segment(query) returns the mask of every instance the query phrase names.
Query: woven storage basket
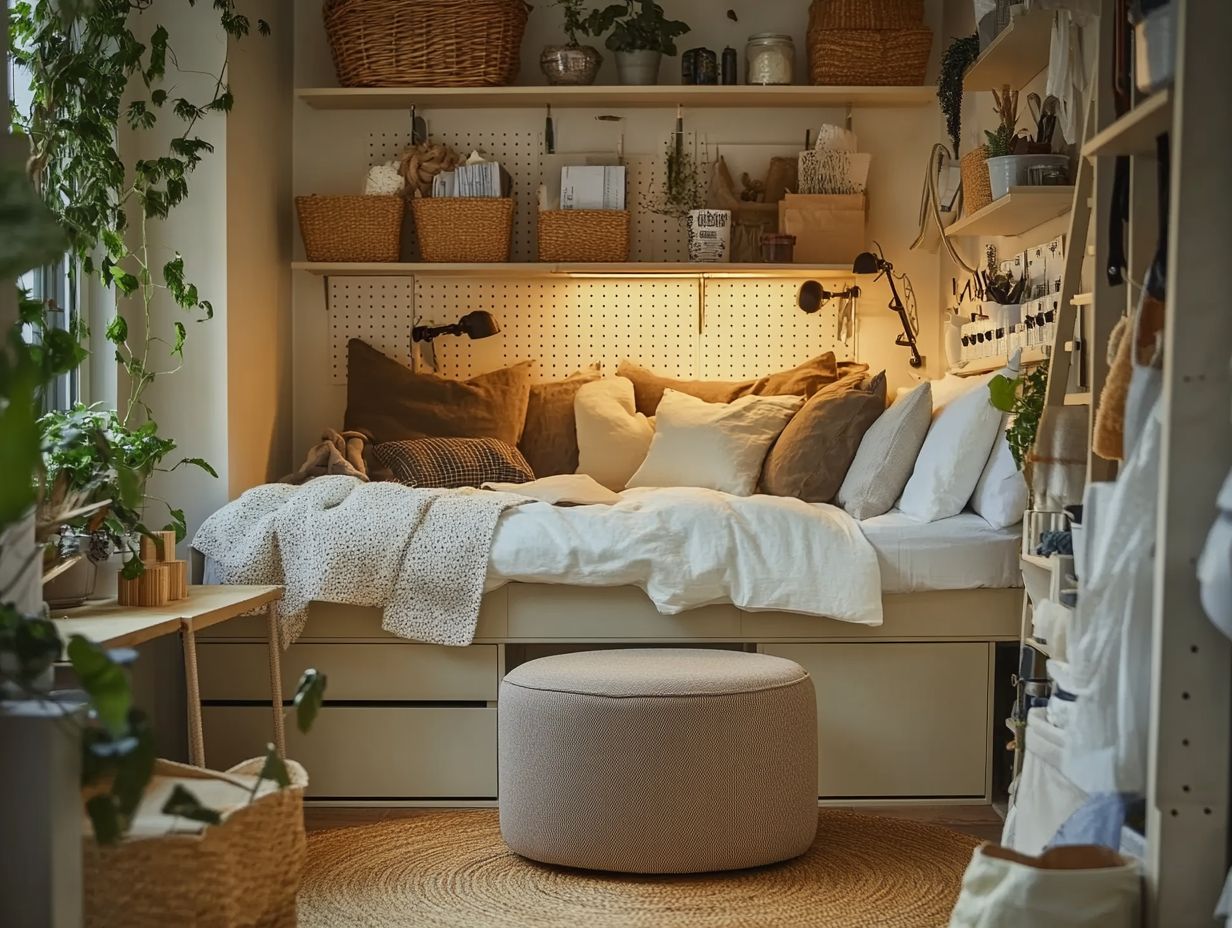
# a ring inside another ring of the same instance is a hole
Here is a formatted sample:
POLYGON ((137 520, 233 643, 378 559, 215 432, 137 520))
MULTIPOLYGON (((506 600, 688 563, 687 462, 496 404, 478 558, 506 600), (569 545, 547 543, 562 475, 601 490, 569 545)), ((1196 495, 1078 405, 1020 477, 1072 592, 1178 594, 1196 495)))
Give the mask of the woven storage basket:
POLYGON ((538 260, 564 262, 627 262, 629 253, 629 212, 624 210, 554 210, 539 212, 538 217, 538 260))
POLYGON ((925 27, 901 29, 869 30, 810 28, 807 37, 811 81, 816 85, 862 86, 867 85, 920 85, 924 83, 932 40, 932 31, 925 27))
POLYGON ((522 39, 530 7, 521 0, 326 0, 323 16, 339 82, 343 86, 495 86, 511 84, 518 74, 522 39))
POLYGON ((491 198, 439 197, 411 199, 412 208, 422 261, 436 263, 506 262, 510 258, 514 204, 513 198, 491 198))
POLYGON ((308 260, 318 262, 397 262, 400 255, 401 233, 406 201, 400 196, 368 196, 364 195, 334 196, 310 195, 295 198, 300 227, 308 260))
POLYGON ((813 0, 810 10, 809 29, 902 29, 922 26, 924 19, 924 0, 813 0))
POLYGON ((969 215, 978 211, 992 202, 990 179, 986 153, 982 147, 973 150, 960 159, 960 170, 962 186, 964 215, 969 215))
MULTIPOLYGON (((291 787, 266 793, 247 805, 233 811, 221 824, 197 833, 178 833, 127 839, 114 846, 100 846, 90 837, 85 838, 83 862, 83 907, 85 928, 259 928, 294 928, 296 921, 296 897, 306 858, 306 842, 301 801, 308 778, 300 765, 287 760, 291 787)), ((181 779, 229 781, 247 790, 265 761, 257 757, 221 773, 165 761, 157 761, 154 775, 181 779)))

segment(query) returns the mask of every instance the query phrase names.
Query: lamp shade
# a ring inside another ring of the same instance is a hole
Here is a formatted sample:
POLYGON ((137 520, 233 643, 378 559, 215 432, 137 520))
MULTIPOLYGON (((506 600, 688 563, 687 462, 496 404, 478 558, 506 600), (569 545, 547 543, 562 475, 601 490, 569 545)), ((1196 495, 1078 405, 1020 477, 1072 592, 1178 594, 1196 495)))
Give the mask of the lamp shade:
POLYGON ((471 339, 481 339, 490 337, 500 332, 500 325, 492 314, 486 311, 477 310, 469 313, 462 317, 459 322, 462 332, 471 339))
POLYGON ((883 262, 878 256, 870 252, 859 253, 853 263, 853 273, 858 274, 875 274, 883 270, 883 262))

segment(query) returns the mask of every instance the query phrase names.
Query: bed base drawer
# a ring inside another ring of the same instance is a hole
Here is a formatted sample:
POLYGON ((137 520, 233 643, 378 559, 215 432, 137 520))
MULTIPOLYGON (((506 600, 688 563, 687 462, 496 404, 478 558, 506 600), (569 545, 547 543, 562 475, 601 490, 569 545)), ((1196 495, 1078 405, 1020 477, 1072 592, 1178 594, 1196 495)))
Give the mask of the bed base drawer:
POLYGON ((761 646, 761 652, 795 660, 811 674, 816 691, 819 733, 819 794, 820 798, 865 798, 988 797, 991 758, 990 671, 992 645, 985 643, 885 643, 779 644, 761 646))
MULTIPOLYGON (((495 799, 497 790, 497 710, 479 707, 357 707, 325 705, 320 712, 311 732, 303 736, 291 722, 287 726, 287 756, 303 764, 310 781, 306 795, 311 798, 392 799, 495 799)), ((268 707, 206 706, 202 712, 208 765, 222 770, 242 760, 259 755, 272 737, 271 711, 268 707)))
MULTIPOLYGON (((462 648, 415 644, 401 641, 397 643, 295 643, 281 655, 283 693, 291 696, 304 669, 315 668, 328 677, 328 699, 335 701, 495 701, 500 679, 498 648, 494 645, 474 645, 462 648)), ((259 701, 269 699, 268 645, 261 643, 202 642, 197 646, 201 695, 204 700, 259 701)))
POLYGON ((517 583, 507 586, 508 594, 508 634, 511 639, 543 639, 572 640, 596 639, 621 640, 688 638, 712 639, 738 638, 740 634, 740 611, 733 605, 705 606, 674 615, 662 615, 641 588, 631 586, 596 588, 517 583))

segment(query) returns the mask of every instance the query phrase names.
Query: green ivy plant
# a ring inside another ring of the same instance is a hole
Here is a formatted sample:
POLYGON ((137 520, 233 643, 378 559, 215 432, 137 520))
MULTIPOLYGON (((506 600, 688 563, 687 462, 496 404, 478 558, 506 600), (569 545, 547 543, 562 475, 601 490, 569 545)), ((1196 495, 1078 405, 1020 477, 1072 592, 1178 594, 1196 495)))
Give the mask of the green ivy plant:
POLYGON ((678 50, 674 39, 691 31, 685 22, 666 19, 662 7, 653 0, 627 0, 592 12, 587 20, 588 34, 598 36, 612 29, 604 44, 612 52, 644 51, 656 51, 669 56, 677 56, 678 50))
POLYGON ((1048 364, 1044 361, 1026 374, 1011 378, 998 374, 989 381, 990 402, 997 409, 1012 416, 1005 434, 1018 470, 1024 470, 1029 461, 1044 408, 1048 374, 1048 364))
MULTIPOLYGON (((229 112, 233 104, 225 54, 208 95, 196 99, 178 93, 180 75, 171 35, 163 25, 154 26, 145 42, 136 36, 137 18, 154 12, 153 0, 17 0, 8 12, 12 57, 29 75, 33 101, 27 113, 12 108, 13 128, 31 141, 28 171, 35 188, 66 234, 74 272, 97 275, 115 294, 115 307, 104 333, 127 377, 127 393, 105 429, 107 442, 97 441, 100 429, 75 430, 81 411, 46 421, 43 428, 64 436, 78 433, 84 441, 78 464, 93 464, 100 492, 107 490, 116 473, 142 476, 135 488, 143 499, 132 506, 133 494, 111 494, 114 507, 106 524, 117 540, 151 532, 144 520, 144 480, 175 447, 175 441, 161 437, 144 393, 158 378, 180 370, 190 323, 211 319, 214 308, 186 275, 184 257, 178 253, 161 262, 151 253, 149 222, 163 219, 189 195, 188 177, 214 147, 198 134, 202 120, 229 112), (169 120, 176 128, 165 152, 126 163, 117 144, 120 128, 146 132, 169 120), (159 453, 136 472, 106 454, 116 447, 150 444, 159 441, 159 453), (154 304, 160 293, 167 293, 184 317, 173 320, 169 337, 163 337, 154 323, 154 304), (129 326, 133 316, 141 317, 140 335, 134 338, 129 326)), ((225 36, 237 39, 249 34, 253 25, 232 0, 210 0, 225 36)), ((137 576, 143 568, 130 541, 126 543, 125 576, 137 576)), ((182 511, 169 505, 172 520, 164 527, 183 539, 185 529, 182 511)), ((189 464, 217 476, 205 461, 188 457, 175 466, 189 464)), ((257 31, 268 35, 269 25, 258 19, 257 31)))
POLYGON ((937 97, 946 122, 947 133, 952 143, 952 151, 955 158, 959 156, 961 129, 961 112, 963 97, 963 78, 966 71, 979 55, 979 45, 978 34, 955 38, 942 55, 937 84, 937 97))

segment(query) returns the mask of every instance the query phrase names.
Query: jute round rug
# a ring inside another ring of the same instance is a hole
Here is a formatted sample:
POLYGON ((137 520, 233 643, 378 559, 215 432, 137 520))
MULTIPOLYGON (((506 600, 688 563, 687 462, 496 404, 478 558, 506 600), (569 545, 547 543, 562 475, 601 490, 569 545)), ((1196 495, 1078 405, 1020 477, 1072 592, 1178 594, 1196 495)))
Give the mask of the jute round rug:
POLYGON ((751 870, 684 876, 654 876, 605 874, 540 865, 512 854, 500 839, 497 810, 447 811, 367 826, 310 834, 308 862, 299 898, 300 928, 415 926, 419 928, 699 928, 938 928, 946 925, 976 839, 936 826, 839 810, 822 810, 817 838, 809 852, 793 861, 751 870))

